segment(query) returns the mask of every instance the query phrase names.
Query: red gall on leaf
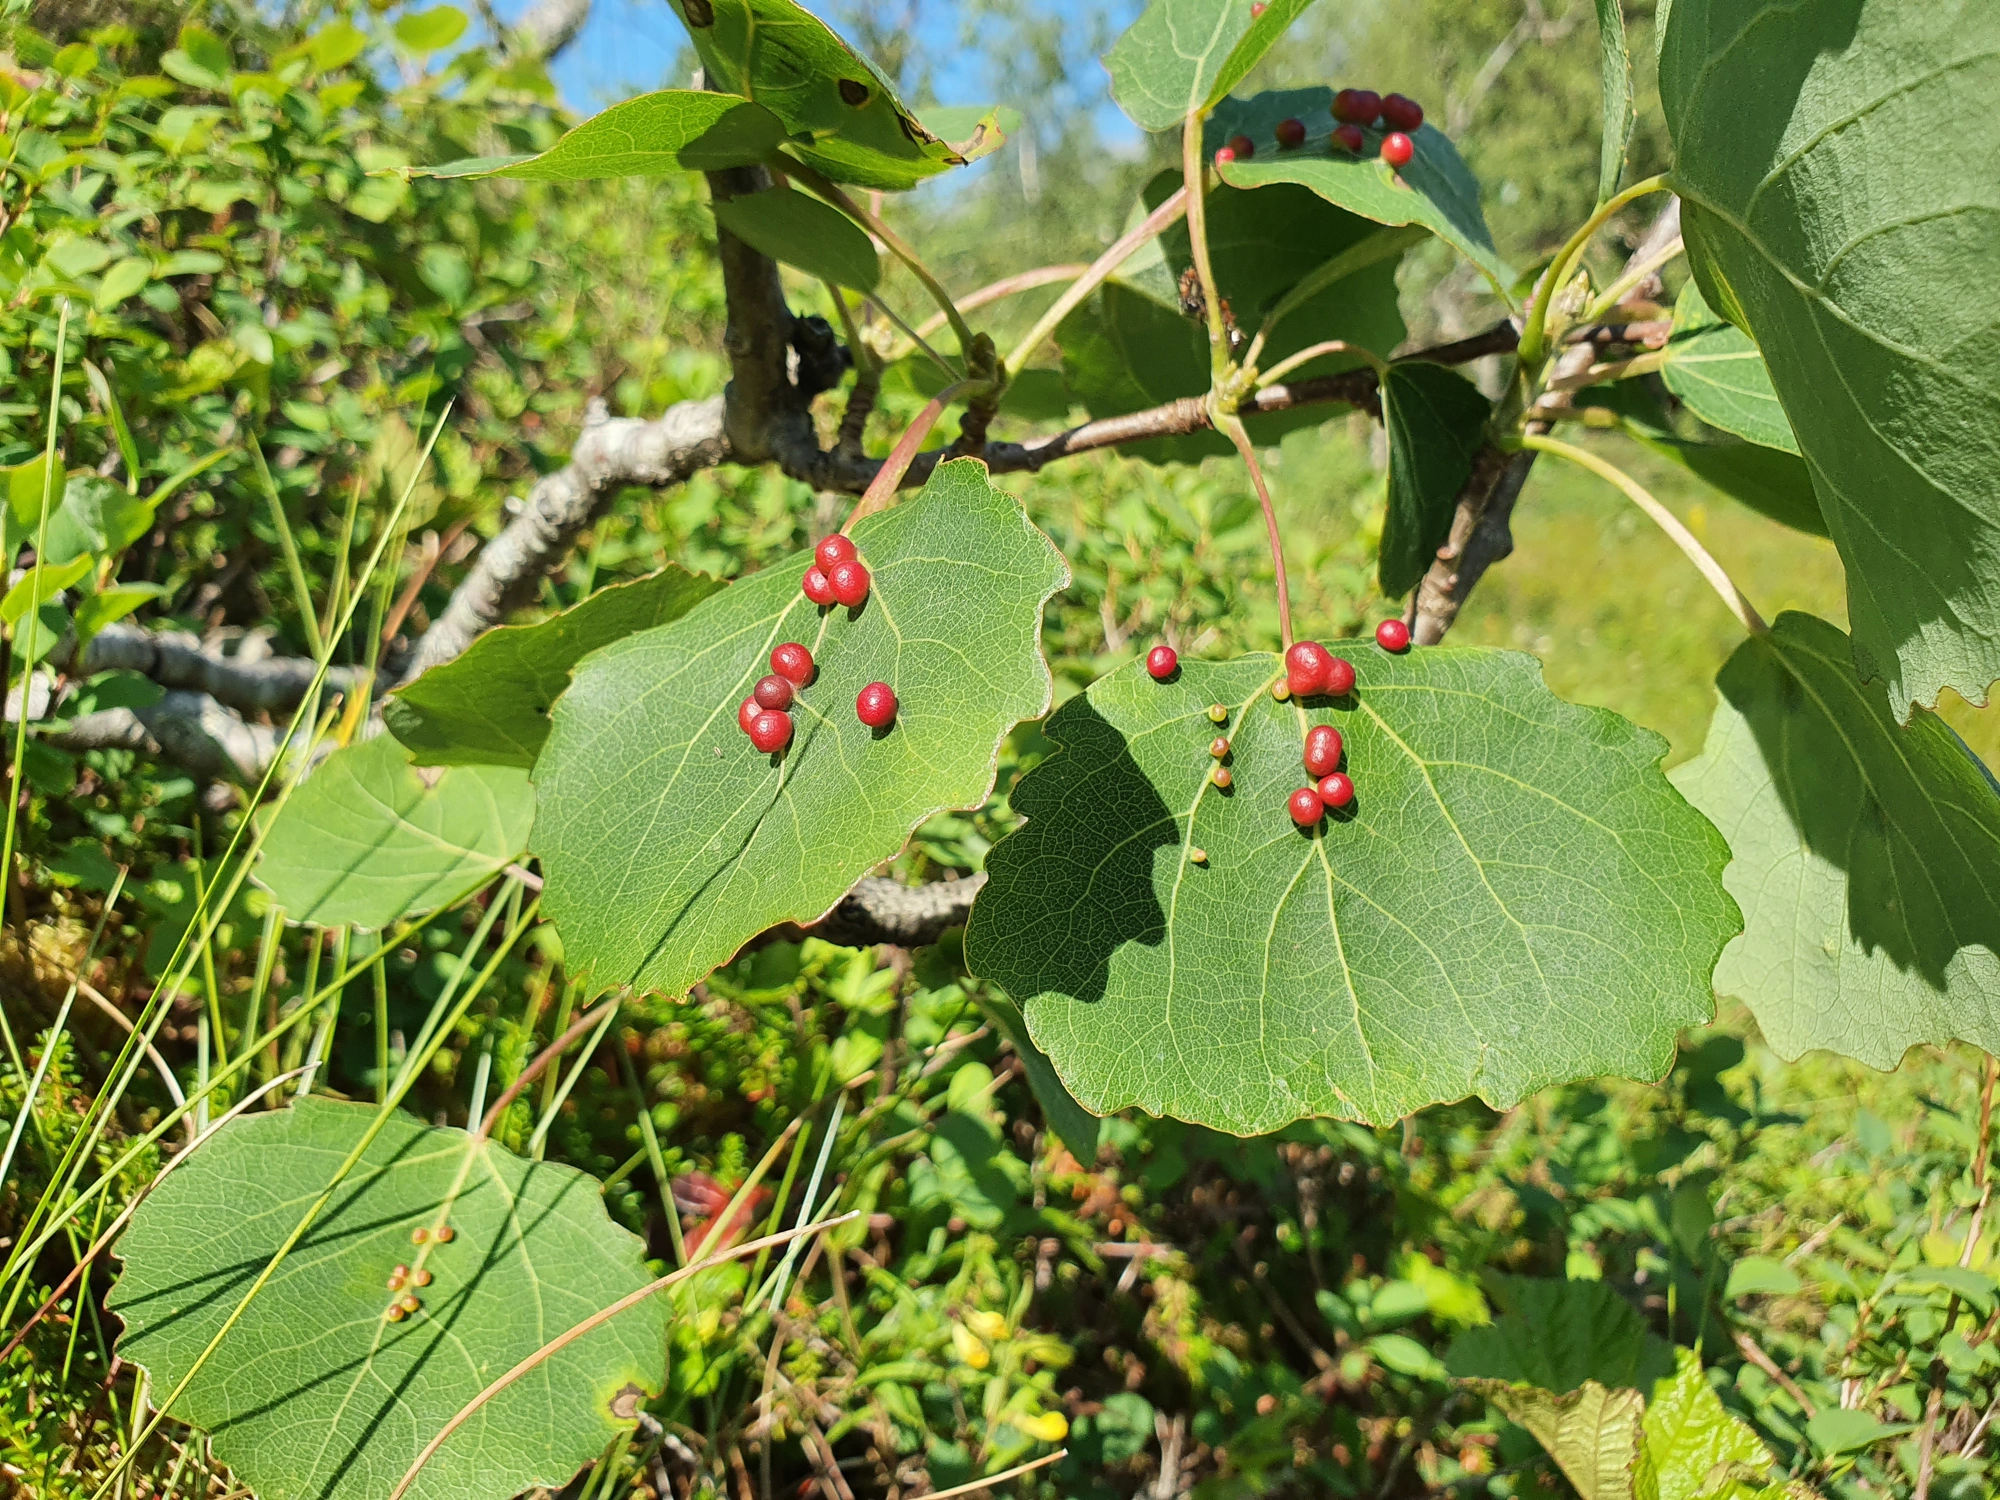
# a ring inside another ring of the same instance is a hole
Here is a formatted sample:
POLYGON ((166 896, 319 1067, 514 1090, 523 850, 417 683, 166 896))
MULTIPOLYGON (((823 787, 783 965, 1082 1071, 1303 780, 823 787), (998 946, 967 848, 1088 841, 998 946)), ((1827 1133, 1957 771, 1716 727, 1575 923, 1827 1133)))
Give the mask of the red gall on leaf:
POLYGON ((815 548, 815 559, 821 569, 829 575, 839 563, 853 559, 857 556, 857 549, 850 538, 840 533, 833 533, 822 539, 815 548))
POLYGON ((1413 132, 1421 127, 1425 114, 1420 104, 1400 93, 1391 93, 1382 100, 1381 112, 1384 122, 1396 131, 1413 132))
POLYGON ((1287 805, 1287 810, 1295 824, 1301 828, 1309 828, 1318 823, 1324 814, 1324 806, 1320 794, 1312 787, 1300 787, 1290 794, 1287 805))
POLYGON ((1331 144, 1357 156, 1361 153, 1365 145, 1365 138, 1361 127, 1353 124, 1344 124, 1339 126, 1331 133, 1331 144))
POLYGON ((771 673, 759 680, 753 689, 752 697, 761 709, 772 710, 783 710, 790 707, 794 694, 794 686, 788 679, 771 673))
POLYGON ((1382 115, 1382 97, 1373 90, 1353 89, 1349 88, 1338 91, 1332 103, 1331 112, 1336 119, 1359 126, 1371 126, 1382 115))
POLYGON ((1409 136, 1400 131, 1392 131, 1383 140, 1380 149, 1381 159, 1391 167, 1400 169, 1411 161, 1414 155, 1414 145, 1409 136))
POLYGON ((1296 118, 1288 118, 1278 122, 1274 132, 1277 143, 1281 149, 1295 149, 1304 143, 1307 133, 1307 129, 1303 121, 1296 118))
POLYGON ((1306 737, 1303 761, 1308 772, 1316 778, 1327 776, 1338 767, 1343 749, 1343 740, 1339 730, 1329 725, 1317 725, 1309 729, 1306 737))
POLYGON ((817 605, 826 606, 835 602, 835 597, 830 583, 824 571, 815 564, 806 571, 802 583, 802 590, 811 602, 817 605))
POLYGON ((793 723, 788 713, 776 710, 765 710, 756 715, 748 729, 749 738, 757 750, 764 753, 780 752, 789 742, 793 731, 793 723))
POLYGON ((1178 655, 1170 646, 1160 645, 1151 649, 1146 657, 1145 666, 1148 673, 1157 680, 1164 681, 1174 674, 1178 666, 1178 655))
POLYGON ((811 653, 804 645, 794 642, 785 642, 774 648, 770 657, 770 665, 773 672, 788 680, 796 687, 805 687, 812 679, 815 668, 811 653))
POLYGON ((883 728, 893 721, 898 709, 898 699, 888 684, 878 681, 866 685, 857 696, 856 705, 857 716, 862 723, 872 729, 883 728))
POLYGON ((1393 653, 1400 653, 1408 649, 1411 638, 1408 625, 1401 618, 1390 618, 1378 623, 1375 634, 1377 643, 1383 650, 1393 653))
POLYGON ((827 582, 834 598, 841 606, 856 607, 863 603, 869 591, 871 576, 868 569, 857 559, 850 558, 836 564, 827 574, 827 582))
POLYGON ((1355 790, 1352 780, 1345 773, 1335 772, 1319 779, 1315 793, 1325 806, 1336 809, 1343 808, 1353 801, 1355 790))

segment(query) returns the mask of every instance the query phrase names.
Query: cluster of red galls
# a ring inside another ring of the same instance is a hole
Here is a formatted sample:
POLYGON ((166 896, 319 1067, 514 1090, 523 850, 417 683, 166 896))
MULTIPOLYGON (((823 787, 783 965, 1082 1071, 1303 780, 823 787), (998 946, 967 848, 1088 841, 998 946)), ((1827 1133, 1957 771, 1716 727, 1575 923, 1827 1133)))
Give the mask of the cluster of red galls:
MULTIPOLYGON (((783 642, 774 648, 769 659, 771 672, 756 683, 750 696, 739 705, 738 724, 758 751, 765 753, 781 752, 792 739, 793 723, 788 711, 798 693, 812 681, 817 669, 808 647, 796 642, 783 642)), ((816 548, 816 560, 805 576, 803 590, 816 604, 858 605, 866 599, 871 577, 857 556, 853 543, 843 534, 826 537, 816 548)), ((888 684, 878 681, 867 684, 856 697, 856 717, 870 729, 883 729, 895 719, 899 702, 888 684)))
MULTIPOLYGON (((1286 809, 1296 825, 1305 830, 1318 824, 1328 809, 1343 809, 1355 799, 1353 780, 1338 769, 1344 751, 1342 734, 1331 725, 1314 725, 1307 731, 1302 762, 1314 781, 1291 792, 1286 809)), ((1296 698, 1344 697, 1353 690, 1357 676, 1351 661, 1333 655, 1316 641, 1295 642, 1285 653, 1286 675, 1283 692, 1274 684, 1273 696, 1296 698)), ((1411 645, 1408 625, 1400 619, 1383 620, 1375 630, 1377 644, 1387 652, 1402 653, 1411 645)), ((1177 653, 1163 644, 1149 651, 1145 665, 1149 675, 1164 682, 1178 670, 1177 653)), ((1220 762, 1231 752, 1229 739, 1219 736, 1210 744, 1210 754, 1219 763, 1210 771, 1210 779, 1224 790, 1233 783, 1232 772, 1220 762)), ((1227 710, 1219 703, 1209 710, 1210 718, 1220 725, 1227 718, 1227 710)))
MULTIPOLYGON (((1381 160, 1398 170, 1414 158, 1415 148, 1410 133, 1420 129, 1425 115, 1419 103, 1397 92, 1382 96, 1373 90, 1341 89, 1332 101, 1331 114, 1341 122, 1330 134, 1330 145, 1357 156, 1365 149, 1368 129, 1387 127, 1378 147, 1381 160)), ((1278 123, 1273 132, 1279 150, 1295 150, 1305 143, 1309 131, 1302 120, 1288 117, 1278 123)), ((1248 135, 1236 134, 1215 154, 1217 164, 1253 158, 1256 144, 1248 135)))

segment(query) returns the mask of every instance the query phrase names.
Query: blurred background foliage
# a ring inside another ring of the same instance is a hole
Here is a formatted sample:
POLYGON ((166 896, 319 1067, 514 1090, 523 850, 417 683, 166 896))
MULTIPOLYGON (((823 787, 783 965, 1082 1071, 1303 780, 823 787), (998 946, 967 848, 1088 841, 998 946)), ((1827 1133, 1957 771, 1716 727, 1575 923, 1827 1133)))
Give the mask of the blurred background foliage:
MULTIPOLYGON (((952 938, 916 955, 772 942, 725 969, 685 1004, 634 1003, 561 1104, 546 1150, 599 1176, 611 1211, 668 1259, 672 1213, 689 1233, 748 1234, 713 1216, 789 1120, 853 1089, 828 1172, 859 1218, 804 1267, 782 1309, 740 1312, 741 1265, 682 1288, 657 1467, 634 1450, 601 1467, 605 1496, 696 1482, 720 1494, 808 1492, 822 1438, 854 1493, 922 1494, 1067 1443, 1071 1457, 1022 1485, 1043 1496, 1566 1494, 1534 1441, 1448 1382, 1452 1338, 1495 1314, 1496 1273, 1608 1283, 1656 1335, 1696 1349, 1789 1470, 1841 1495, 1906 1489, 1916 1458, 1906 1427, 1845 1436, 1811 1420, 1869 1397, 1917 1419, 1932 1388, 1962 1441, 1933 1494, 1990 1493, 1979 1437, 1996 1384, 1990 1345, 1937 1343, 1954 1296, 1916 1273, 1991 1259, 1991 1236, 1963 1245, 1979 1081, 1971 1058, 1927 1054, 1888 1078, 1818 1057, 1786 1065, 1735 1014, 1693 1039, 1664 1085, 1557 1089, 1503 1116, 1466 1103, 1381 1131, 1322 1121, 1247 1143, 1165 1121, 1107 1120, 1094 1141, 1063 1139, 1036 1103, 998 1002, 965 976, 952 938), (768 1365, 784 1377, 768 1439, 756 1433, 768 1365)), ((413 640, 510 503, 563 459, 591 401, 634 417, 722 388, 721 300, 702 185, 674 177, 571 187, 401 179, 396 167, 546 145, 570 118, 539 62, 506 53, 483 14, 459 35, 432 10, 297 5, 290 13, 87 0, 14 17, 0 71, 0 464, 40 451, 59 298, 74 318, 58 428, 63 461, 137 493, 221 455, 157 509, 97 586, 155 584, 139 618, 192 629, 236 652, 303 651, 317 610, 401 489, 428 426, 451 410, 398 563, 339 651, 355 663, 413 640), (307 585, 304 608, 283 554, 290 531, 307 585)), ((985 165, 887 207, 954 289, 1093 254, 1119 232, 1164 149, 1106 127, 1097 55, 1130 6, 909 2, 830 9, 921 101, 963 86, 967 50, 987 60, 980 90, 1022 108, 1030 129, 985 165)), ((0 977, 14 1044, 34 1050, 122 863, 138 895, 120 906, 36 1120, 52 1137, 88 1094, 240 817, 238 799, 127 752, 35 749, 21 837, 33 878, 10 887, 0 977)), ((1409 0, 1314 10, 1256 83, 1359 83, 1411 92, 1461 140, 1504 256, 1531 267, 1589 210, 1596 154, 1595 32, 1585 0, 1409 0)), ((1462 638, 1534 651, 1561 695, 1618 709, 1694 752, 1736 627, 1668 544, 1609 491, 1542 465, 1519 508, 1516 557, 1491 574, 1458 627, 1462 638)), ((1064 695, 1162 637, 1203 656, 1272 645, 1277 623, 1254 500, 1234 464, 1161 469, 1107 454, 1009 483, 1070 558, 1076 581, 1049 609, 1045 640, 1064 695)), ((621 495, 540 602, 552 610, 670 559, 727 576, 749 571, 829 530, 846 505, 770 472, 717 469, 671 492, 621 495)), ((24 1494, 86 1496, 139 1400, 99 1305, 101 1270, 0 1369, 0 1473, 24 1494)), ((1272 465, 1304 628, 1344 636, 1386 611, 1371 582, 1384 487, 1379 439, 1356 417, 1289 436, 1272 465)), ((552 936, 509 957, 424 1086, 421 1114, 463 1124, 472 1064, 489 1054, 497 1088, 573 1015, 552 936)), ((1829 544, 1776 529, 1654 460, 1626 456, 1765 605, 1842 618, 1840 566, 1829 544)), ((438 992, 477 910, 439 920, 345 992, 324 1086, 364 1098, 438 992)), ((191 1080, 254 988, 261 898, 241 897, 158 1043, 168 1070, 191 1080)), ((1009 823, 1007 788, 1047 747, 1030 725, 1011 742, 993 802, 919 831, 900 873, 970 873, 1009 823)), ((1405 262, 1403 305, 1414 343, 1471 332, 1495 315, 1472 281, 1428 248, 1405 262)), ((231 1493, 184 1432, 145 1456, 137 1493, 231 1493)), ((1634 171, 1657 167, 1663 148, 1650 72, 1652 5, 1628 6, 1641 77, 1634 171)), ((274 1014, 297 1001, 320 939, 284 934, 269 987, 274 1014)), ((103 1161, 170 1102, 157 1071, 122 1106, 103 1161)), ((29 1148, 0 1194, 1 1236, 45 1182, 46 1157, 29 1148)), ((870 436, 879 451, 921 398, 892 383, 870 436)), ((750 1199, 757 1224, 797 1211, 797 1151, 775 1194, 750 1199)), ((1952 704, 1946 716, 1993 762, 1996 716, 1952 704)), ((1023 332, 1047 293, 992 308, 996 335, 1023 332)), ((519 1146, 551 1096, 518 1101, 500 1136, 519 1146)), ((141 686, 94 682, 64 712, 141 686)), ((18 1076, 0 1070, 0 1115, 18 1107, 18 1076)), ((50 1287, 70 1266, 54 1246, 36 1280, 50 1287)), ((798 282, 795 306, 824 313, 824 291, 798 282)), ((909 311, 921 304, 893 274, 884 295, 909 311)), ((298 1064, 301 1037, 262 1072, 298 1064)))

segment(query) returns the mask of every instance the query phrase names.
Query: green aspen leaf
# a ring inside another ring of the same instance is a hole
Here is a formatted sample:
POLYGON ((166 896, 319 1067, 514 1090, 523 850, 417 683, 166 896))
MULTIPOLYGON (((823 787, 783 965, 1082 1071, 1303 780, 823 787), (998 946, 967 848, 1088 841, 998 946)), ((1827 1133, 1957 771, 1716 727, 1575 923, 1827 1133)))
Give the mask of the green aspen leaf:
POLYGON ((93 473, 66 475, 62 503, 49 517, 46 535, 48 562, 65 562, 92 554, 109 557, 120 553, 151 529, 157 500, 131 495, 126 489, 93 473))
POLYGON ((26 615, 31 608, 43 604, 82 579, 92 569, 93 560, 86 554, 61 563, 49 562, 22 570, 20 576, 0 597, 0 623, 15 627, 26 615))
POLYGON ((468 25, 468 19, 464 12, 451 5, 441 5, 424 10, 406 13, 396 21, 393 29, 397 44, 414 55, 423 55, 448 47, 463 35, 468 25))
POLYGON ((107 312, 115 309, 146 286, 152 276, 152 262, 145 257, 131 256, 119 260, 110 266, 100 280, 93 301, 97 310, 107 312))
POLYGON ((1884 676, 1895 715, 1934 704, 1945 686, 1980 705, 2000 668, 2000 486, 2000 372, 1992 310, 2000 300, 2000 214, 1996 214, 1993 163, 2000 154, 2000 118, 1990 105, 2000 84, 2000 7, 1965 0, 1927 6, 1887 0, 1801 6, 1782 0, 1677 0, 1666 23, 1659 70, 1690 263, 1710 306, 1755 338, 1814 479, 1822 510, 1845 565, 1856 661, 1866 677, 1884 676), (1938 149, 1939 122, 1956 122, 1949 150, 1938 149))
MULTIPOLYGON (((1266 315, 1311 278, 1317 285, 1274 327, 1260 362, 1266 367, 1312 344, 1332 337, 1378 351, 1390 350, 1405 337, 1394 278, 1406 241, 1299 188, 1290 186, 1253 193, 1220 187, 1210 195, 1208 236, 1217 278, 1227 292, 1232 316, 1246 336, 1262 331, 1266 315)), ((1205 327, 1181 308, 1178 281, 1193 261, 1185 228, 1177 225, 1141 251, 1062 323, 1056 334, 1069 393, 1097 419, 1120 415, 1207 393, 1210 380, 1210 353, 1205 327)), ((1222 434, 1205 432, 1129 445, 1122 452, 1155 462, 1186 462, 1234 452, 1222 434)), ((1322 406, 1245 417, 1247 432, 1260 444, 1275 443, 1285 432, 1327 421, 1332 409, 1322 406)), ((1335 354, 1311 361, 1286 377, 1293 382, 1355 366, 1359 359, 1335 354)), ((1162 173, 1147 187, 1142 204, 1149 210, 1173 191, 1178 178, 1162 173)))
POLYGON ((1727 1409, 1706 1380, 1698 1354, 1691 1350, 1676 1349, 1676 1374, 1655 1384, 1642 1420, 1643 1445, 1657 1500, 1702 1500, 1713 1493, 1708 1476, 1720 1466, 1741 1484, 1744 1470, 1768 1471, 1775 1461, 1755 1432, 1727 1409))
MULTIPOLYGON (((462 1130, 427 1127, 398 1110, 176 1404, 174 1415, 210 1433, 216 1453, 263 1500, 377 1500, 392 1489, 425 1444, 484 1387, 560 1334, 648 1282, 642 1242, 610 1220, 596 1182, 567 1165, 528 1161, 462 1130), (389 1277, 399 1264, 429 1272, 417 1312, 391 1323, 389 1277), (449 1213, 450 1242, 419 1247, 411 1237, 449 1213)), ((374 1107, 309 1097, 282 1111, 250 1114, 227 1124, 146 1198, 116 1247, 125 1265, 107 1300, 126 1326, 118 1353, 149 1371, 154 1391, 174 1389, 375 1118, 374 1107)), ((664 1383, 668 1303, 655 1297, 578 1338, 488 1402, 437 1451, 410 1489, 411 1500, 466 1500, 560 1486, 632 1424, 640 1402, 664 1383)))
POLYGON ((67 493, 67 471, 60 458, 45 459, 40 455, 19 464, 0 469, 0 474, 5 476, 9 533, 25 540, 32 537, 41 517, 45 503, 60 504, 67 493))
MULTIPOLYGON (((973 158, 936 137, 899 99, 890 80, 796 0, 673 0, 674 9, 687 27, 710 86, 754 101, 777 117, 791 138, 790 151, 832 180, 901 191, 973 158)), ((997 114, 989 112, 968 136, 977 155, 996 150, 1004 138, 997 114)))
POLYGON ((588 653, 634 633, 677 619, 724 583, 671 565, 646 577, 602 589, 574 607, 542 622, 489 629, 458 657, 434 667, 387 697, 382 710, 387 727, 421 765, 508 765, 531 769, 547 737, 551 707, 568 686, 571 670, 588 653))
POLYGON ((1824 537, 1829 533, 1813 489, 1809 470, 1802 459, 1782 450, 1744 441, 1701 442, 1684 439, 1667 432, 1626 429, 1648 449, 1675 462, 1711 486, 1770 519, 1797 530, 1824 537))
POLYGON ((1765 1257, 1751 1256, 1736 1261, 1731 1265, 1723 1295, 1726 1301, 1744 1295, 1796 1295, 1802 1288, 1803 1282, 1799 1275, 1783 1262, 1765 1257))
POLYGON ((1380 390, 1390 449, 1387 507, 1378 561, 1380 587, 1387 597, 1401 597, 1416 585, 1449 535, 1458 495, 1471 475, 1474 455, 1482 444, 1492 406, 1473 384, 1454 371, 1438 365, 1414 362, 1389 365, 1380 390))
POLYGON ((1527 1384, 1561 1395, 1592 1381, 1610 1387, 1647 1387, 1674 1370, 1671 1346, 1650 1332, 1642 1316, 1611 1286, 1600 1281, 1565 1280, 1494 1275, 1488 1284, 1502 1315, 1492 1323, 1467 1329, 1456 1337, 1444 1356, 1447 1369, 1454 1377, 1527 1384))
POLYGON ((1637 1389, 1609 1390, 1594 1381, 1566 1394, 1486 1380, 1467 1382, 1505 1416, 1531 1433, 1549 1454, 1583 1500, 1639 1500, 1638 1480, 1642 1454, 1641 1416, 1645 1400, 1637 1389))
POLYGON ((333 751, 296 790, 269 830, 255 877, 296 922, 333 926, 350 923, 378 931, 402 917, 446 906, 473 890, 522 853, 535 807, 526 774, 516 767, 478 765, 420 772, 412 767, 407 749, 384 733, 333 751))
POLYGON ((1598 200, 1601 204, 1616 194, 1635 120, 1632 98, 1632 71, 1621 0, 1594 0, 1599 37, 1602 130, 1598 200))
POLYGON ((1757 345, 1741 330, 1715 316, 1702 297, 1699 286, 1691 280, 1678 299, 1660 374, 1668 389, 1707 425, 1760 445, 1798 455, 1799 447, 1757 345))
POLYGON ((818 278, 866 292, 875 290, 881 276, 880 257, 868 233, 837 209, 815 197, 799 191, 765 191, 712 203, 716 222, 757 251, 818 278))
POLYGON ((819 610, 799 591, 808 554, 768 566, 706 599, 676 622, 625 638, 586 659, 556 707, 553 730, 534 771, 539 807, 531 843, 546 877, 546 908, 565 941, 565 965, 598 983, 682 995, 756 934, 782 922, 817 920, 872 866, 897 854, 914 828, 938 811, 979 806, 993 786, 1000 743, 1017 722, 1045 713, 1053 684, 1038 645, 1041 607, 1069 578, 1061 556, 975 460, 942 464, 920 494, 861 522, 852 534, 874 583, 860 608, 819 610), (796 735, 782 756, 758 754, 737 724, 737 707, 768 669, 771 648, 789 639, 809 646, 819 670, 792 707, 796 735), (878 679, 895 689, 901 710, 887 728, 872 732, 854 712, 859 689, 878 679))
POLYGON ((1912 1045, 1960 1040, 2000 1051, 2000 790, 1942 720, 1921 710, 1899 725, 1883 684, 1858 681, 1847 635, 1813 616, 1787 612, 1767 632, 1740 645, 1716 680, 1720 697, 1703 754, 1675 770, 1674 783, 1721 828, 1733 855, 1723 881, 1742 907, 1746 928, 1725 950, 1715 973, 1716 992, 1745 1001, 1772 1047, 1786 1059, 1823 1047, 1889 1070, 1912 1045))
POLYGON ((79 650, 107 626, 128 616, 147 603, 166 596, 169 591, 164 585, 137 582, 116 584, 102 588, 80 600, 74 615, 74 624, 79 650))
POLYGON ((1147 131, 1177 129, 1190 112, 1208 108, 1232 90, 1310 4, 1312 0, 1275 0, 1268 4, 1253 4, 1251 0, 1153 0, 1104 56, 1114 98, 1127 115, 1147 131))
POLYGON ((1256 188, 1278 183, 1297 183, 1349 212, 1385 225, 1416 224, 1445 240, 1486 276, 1502 299, 1509 302, 1515 274, 1498 256, 1480 206, 1479 186, 1448 137, 1428 123, 1410 135, 1416 152, 1399 173, 1378 158, 1380 132, 1369 131, 1363 153, 1357 156, 1332 145, 1331 89, 1315 87, 1272 91, 1219 104, 1206 127, 1204 147, 1211 152, 1238 132, 1252 138, 1256 154, 1221 167, 1222 180, 1235 187, 1256 188), (1309 133, 1301 147, 1279 150, 1274 129, 1286 117, 1304 121, 1309 133))
POLYGON ((443 178, 488 177, 567 181, 720 169, 763 161, 786 137, 784 124, 768 110, 732 95, 689 90, 662 90, 619 103, 566 132, 551 148, 539 154, 466 159, 432 168, 413 168, 412 174, 443 178))
POLYGON ((1010 992, 1074 1097, 1099 1114, 1133 1106, 1247 1136, 1311 1115, 1387 1122, 1431 1103, 1475 1094, 1499 1108, 1555 1081, 1609 1073, 1656 1079, 1671 1065, 1677 1031, 1712 1014, 1708 975, 1738 916, 1719 880, 1727 849, 1659 772, 1665 741, 1605 711, 1564 704, 1548 692, 1532 657, 1485 649, 1432 648, 1400 656, 1345 642, 1360 678, 1354 697, 1331 704, 1274 701, 1279 659, 1261 653, 1222 663, 1183 661, 1172 681, 1154 682, 1137 663, 1099 679, 1050 718, 1045 733, 1061 748, 1018 782, 1010 801, 1027 822, 994 847, 966 935, 969 967, 1010 992), (1300 782, 1304 729, 1320 721, 1341 729, 1358 799, 1309 834, 1293 828, 1284 804, 1300 782), (1208 782, 1211 703, 1228 707, 1233 785, 1226 793, 1208 782), (1406 918, 1418 891, 1427 921, 1406 918))

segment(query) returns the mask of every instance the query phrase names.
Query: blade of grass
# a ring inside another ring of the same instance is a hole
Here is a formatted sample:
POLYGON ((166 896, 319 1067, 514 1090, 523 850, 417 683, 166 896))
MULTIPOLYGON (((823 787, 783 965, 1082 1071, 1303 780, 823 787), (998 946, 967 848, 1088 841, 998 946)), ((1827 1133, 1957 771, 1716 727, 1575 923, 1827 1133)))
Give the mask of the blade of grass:
POLYGON ((294 594, 294 599, 311 654, 315 657, 323 655, 325 642, 295 539, 281 499, 255 434, 247 434, 249 451, 271 513, 294 594))
POLYGON ((603 1017, 573 1064, 565 1073, 554 1094, 544 1109, 529 1140, 527 1153, 533 1161, 543 1160, 547 1134, 558 1116, 563 1105, 615 1018, 622 999, 622 995, 604 1010, 603 1017))

